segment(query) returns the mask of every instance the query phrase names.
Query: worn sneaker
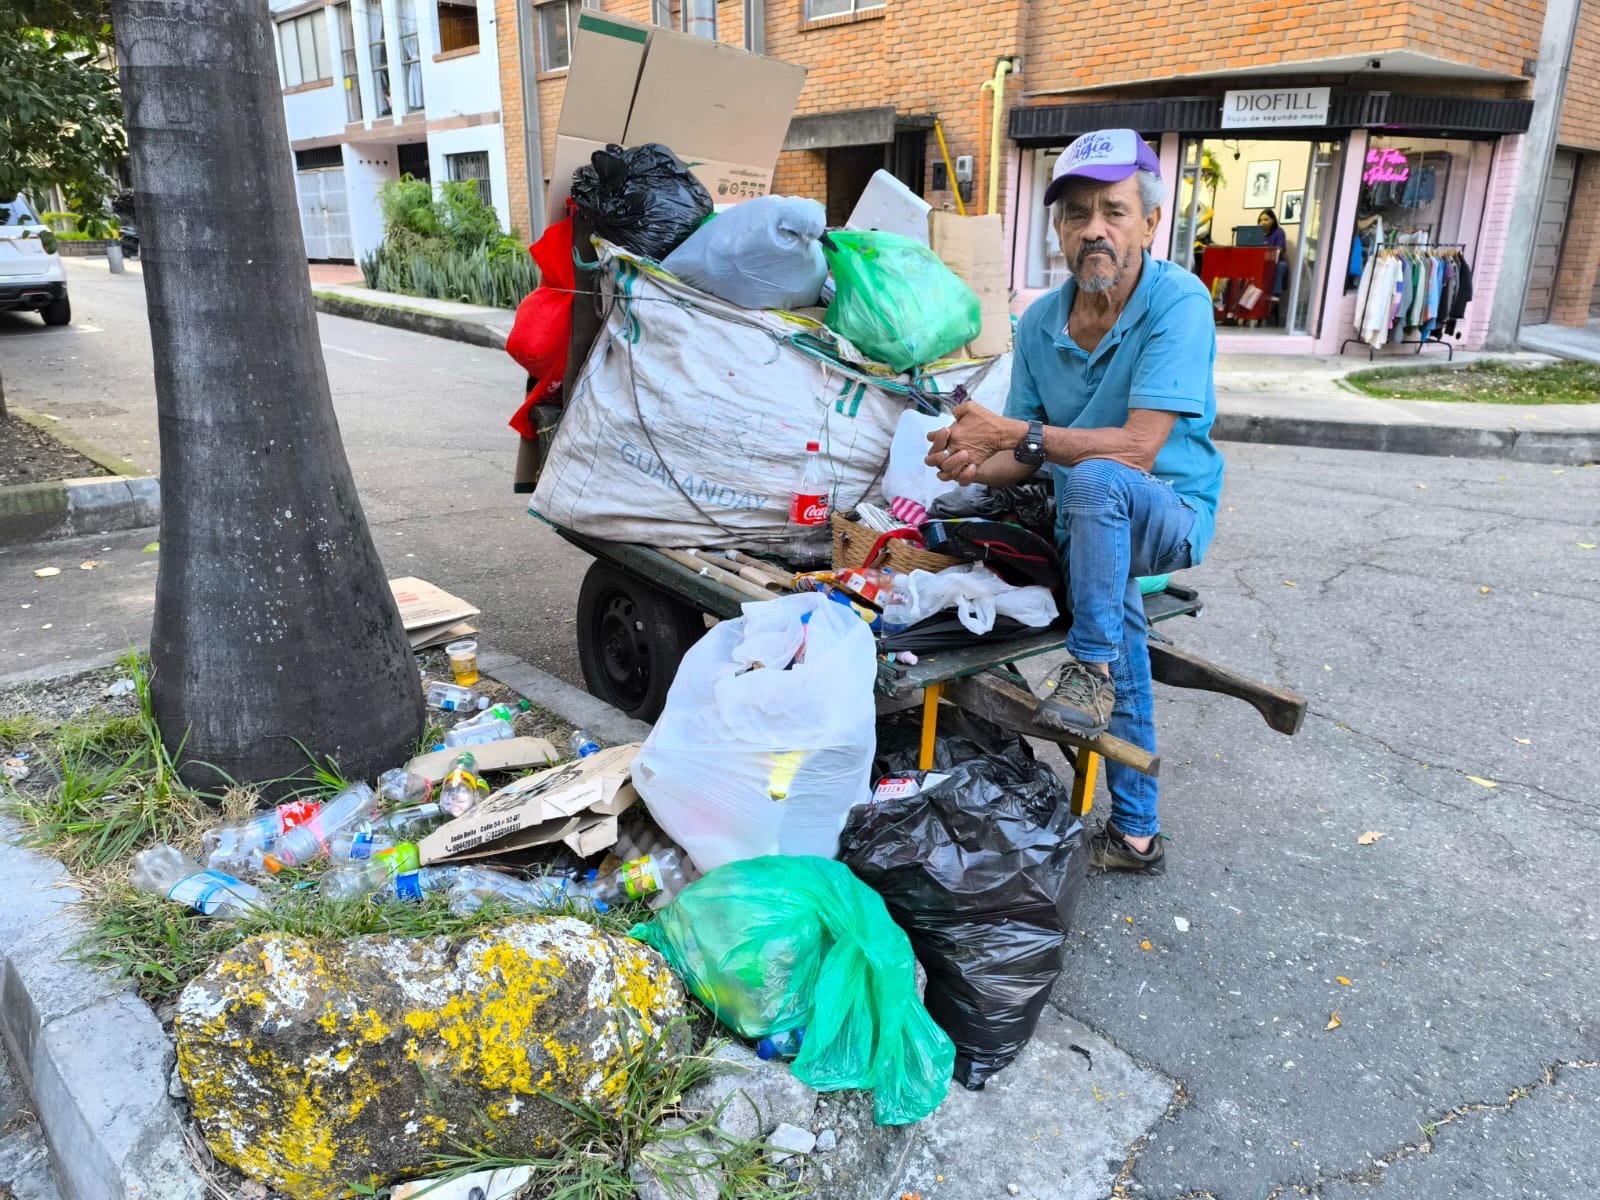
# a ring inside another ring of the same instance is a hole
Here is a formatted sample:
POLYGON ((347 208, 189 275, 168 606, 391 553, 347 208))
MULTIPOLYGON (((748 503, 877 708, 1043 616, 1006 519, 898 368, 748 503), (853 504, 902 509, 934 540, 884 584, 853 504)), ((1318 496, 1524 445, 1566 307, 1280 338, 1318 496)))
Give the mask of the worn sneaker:
POLYGON ((1163 874, 1165 868, 1163 839, 1159 835, 1154 838, 1148 850, 1140 851, 1129 845, 1123 833, 1108 820, 1090 840, 1090 862, 1093 867, 1105 871, 1123 871, 1153 875, 1163 874))
POLYGON ((1096 738, 1107 729, 1115 701, 1115 689, 1110 678, 1070 657, 1044 685, 1045 693, 1036 705, 1033 716, 1037 723, 1051 729, 1071 733, 1084 738, 1096 738))

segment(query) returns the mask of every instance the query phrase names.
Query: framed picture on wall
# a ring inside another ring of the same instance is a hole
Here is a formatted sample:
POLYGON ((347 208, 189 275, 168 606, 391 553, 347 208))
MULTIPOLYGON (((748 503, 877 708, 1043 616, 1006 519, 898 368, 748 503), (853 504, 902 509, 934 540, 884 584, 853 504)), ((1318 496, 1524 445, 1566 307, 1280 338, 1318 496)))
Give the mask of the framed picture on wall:
POLYGON ((1277 211, 1280 225, 1296 225, 1301 223, 1304 200, 1304 189, 1297 190, 1286 190, 1281 194, 1277 211))
POLYGON ((1263 160, 1250 162, 1247 168, 1244 207, 1257 209, 1271 207, 1278 193, 1277 185, 1279 176, 1280 160, 1263 160))

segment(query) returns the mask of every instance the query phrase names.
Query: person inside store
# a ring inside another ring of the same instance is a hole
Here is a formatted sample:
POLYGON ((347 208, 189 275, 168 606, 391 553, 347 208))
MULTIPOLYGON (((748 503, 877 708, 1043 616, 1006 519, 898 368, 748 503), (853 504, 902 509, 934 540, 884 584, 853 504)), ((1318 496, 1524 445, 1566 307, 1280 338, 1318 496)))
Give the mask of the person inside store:
POLYGON ((1274 298, 1280 298, 1284 295, 1289 271, 1287 243, 1287 237, 1277 218, 1275 211, 1271 208, 1265 208, 1258 214, 1257 225, 1262 231, 1264 238, 1263 245, 1269 248, 1275 248, 1279 251, 1273 293, 1274 298))
MULTIPOLYGON (((1001 486, 1019 483, 1047 464, 1054 475, 1057 501, 1056 537, 1066 569, 1064 592, 1072 617, 1065 660, 1047 684, 1034 716, 1044 726, 1092 739, 1107 731, 1154 753, 1156 746, 1147 625, 1138 579, 1199 565, 1212 536, 1225 465, 1210 435, 1216 409, 1213 376, 1216 347, 1211 295, 1194 274, 1148 253, 1160 221, 1164 191, 1157 157, 1133 130, 1111 129, 1082 135, 1061 155, 1044 196, 1070 273, 1066 282, 1029 306, 1016 331, 1011 389, 1003 416, 970 401, 955 409, 955 424, 931 434, 927 461, 944 479, 1001 486)), ((1164 869, 1156 778, 1107 762, 1112 814, 1091 841, 1091 863, 1102 869, 1156 874, 1164 869)))

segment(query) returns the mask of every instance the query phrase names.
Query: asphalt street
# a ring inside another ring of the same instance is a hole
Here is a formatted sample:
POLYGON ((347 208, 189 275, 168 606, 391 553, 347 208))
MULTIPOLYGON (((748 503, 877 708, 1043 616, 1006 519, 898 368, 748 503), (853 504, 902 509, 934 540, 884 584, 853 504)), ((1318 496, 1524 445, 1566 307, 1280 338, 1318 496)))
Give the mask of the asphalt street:
MULTIPOLYGON (((1600 953, 1594 884, 1600 865, 1594 750, 1600 727, 1600 470, 1263 446, 1224 445, 1229 475, 1210 559, 1187 577, 1207 602, 1203 616, 1161 627, 1184 647, 1309 696, 1312 711, 1300 736, 1278 736, 1242 703, 1158 688, 1169 870, 1162 879, 1093 878, 1078 911, 1078 940, 1053 1002, 1182 1091, 1123 1164, 1127 1193, 1160 1200, 1523 1198, 1589 1200, 1600 1159, 1600 953)), ((517 368, 491 352, 324 316, 324 351, 347 449, 387 568, 432 579, 481 605, 484 640, 577 682, 571 623, 584 558, 536 523, 509 489, 517 368)), ((61 331, 0 313, 0 355, 12 403, 51 413, 108 449, 155 467, 156 423, 139 277, 89 277, 80 267, 71 278, 80 323, 61 331)), ((142 555, 142 534, 0 553, 0 675, 66 660, 82 626, 139 635, 158 555, 142 555), (31 576, 45 556, 69 568, 54 580, 31 576), (83 574, 69 569, 100 554, 107 564, 83 574)))

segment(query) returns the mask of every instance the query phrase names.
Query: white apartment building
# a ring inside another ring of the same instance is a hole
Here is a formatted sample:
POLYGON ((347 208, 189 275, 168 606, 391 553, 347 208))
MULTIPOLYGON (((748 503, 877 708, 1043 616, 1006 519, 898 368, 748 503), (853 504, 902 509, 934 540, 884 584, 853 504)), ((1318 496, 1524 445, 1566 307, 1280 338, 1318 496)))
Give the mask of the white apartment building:
POLYGON ((509 230, 510 216, 502 124, 494 0, 270 0, 307 258, 358 260, 382 242, 382 222, 377 197, 381 184, 404 174, 433 181, 475 180, 509 230))

